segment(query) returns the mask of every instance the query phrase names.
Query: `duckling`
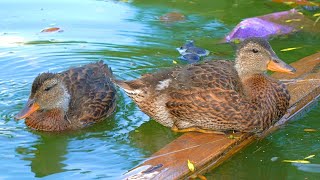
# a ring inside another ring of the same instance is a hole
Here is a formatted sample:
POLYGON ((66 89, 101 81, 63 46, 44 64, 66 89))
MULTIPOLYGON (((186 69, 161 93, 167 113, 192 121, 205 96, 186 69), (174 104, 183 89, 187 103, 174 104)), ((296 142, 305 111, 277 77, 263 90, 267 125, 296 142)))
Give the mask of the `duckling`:
POLYGON ((88 126, 92 124, 103 120, 115 111, 116 103, 116 91, 114 85, 111 80, 112 72, 101 60, 100 62, 88 64, 82 67, 73 68, 59 73, 43 73, 37 76, 33 82, 30 96, 25 106, 15 117, 15 119, 24 119, 27 126, 35 130, 48 131, 59 131, 80 129, 88 126))
POLYGON ((289 105, 290 96, 285 85, 277 80, 270 77, 265 73, 267 70, 290 73, 294 73, 295 69, 278 58, 267 41, 260 38, 250 38, 243 41, 237 48, 235 61, 220 60, 214 61, 207 61, 195 64, 190 64, 186 66, 163 70, 152 74, 147 74, 138 79, 130 81, 114 80, 114 82, 126 92, 140 108, 144 112, 159 123, 170 128, 175 131, 182 132, 195 131, 204 132, 223 133, 227 131, 256 132, 255 133, 261 132, 269 127, 285 114, 289 105))

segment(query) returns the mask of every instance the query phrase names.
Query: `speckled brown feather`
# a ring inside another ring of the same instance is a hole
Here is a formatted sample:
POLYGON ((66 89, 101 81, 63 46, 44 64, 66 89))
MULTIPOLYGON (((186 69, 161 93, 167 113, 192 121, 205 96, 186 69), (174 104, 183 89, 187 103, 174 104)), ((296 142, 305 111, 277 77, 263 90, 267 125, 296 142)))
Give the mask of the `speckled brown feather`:
POLYGON ((58 109, 54 109, 49 111, 37 111, 26 118, 26 125, 37 130, 50 131, 59 131, 73 129, 78 129, 87 126, 104 119, 114 112, 116 105, 116 91, 113 84, 110 79, 112 75, 111 70, 101 61, 97 63, 92 63, 81 67, 73 68, 57 74, 48 73, 44 73, 38 76, 35 80, 32 87, 31 97, 37 90, 41 86, 44 81, 50 78, 57 77, 61 78, 63 82, 66 86, 71 97, 71 99, 68 112, 65 114, 58 109))
POLYGON ((114 81, 121 87, 122 87, 144 112, 163 125, 169 127, 175 126, 180 129, 195 127, 217 131, 223 131, 232 130, 256 132, 264 130, 286 113, 288 107, 290 97, 284 85, 263 74, 257 74, 247 79, 243 84, 239 77, 232 61, 209 61, 198 64, 192 64, 185 67, 179 67, 172 69, 161 71, 157 73, 145 75, 139 79, 131 81, 114 81))

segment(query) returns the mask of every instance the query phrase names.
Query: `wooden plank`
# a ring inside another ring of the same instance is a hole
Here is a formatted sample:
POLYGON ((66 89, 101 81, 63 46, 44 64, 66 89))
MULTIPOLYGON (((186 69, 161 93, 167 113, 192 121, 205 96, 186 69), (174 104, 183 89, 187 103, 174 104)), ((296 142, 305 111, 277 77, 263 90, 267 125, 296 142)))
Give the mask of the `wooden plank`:
MULTIPOLYGON (((193 132, 184 134, 161 149, 137 167, 125 174, 122 178, 125 179, 179 179, 183 178, 194 177, 198 174, 203 174, 209 169, 213 169, 240 150, 252 142, 257 138, 255 135, 247 133, 237 133, 232 135, 237 138, 232 138, 228 135, 205 134, 193 132), (187 160, 190 160, 194 165, 196 169, 193 173, 187 168, 187 160)), ((320 53, 317 53, 290 64, 297 69, 296 73, 292 75, 289 74, 275 73, 272 76, 283 81, 288 83, 288 89, 291 95, 290 108, 287 114, 272 127, 264 133, 258 138, 262 138, 269 134, 293 118, 306 109, 319 99, 320 93, 320 53)))

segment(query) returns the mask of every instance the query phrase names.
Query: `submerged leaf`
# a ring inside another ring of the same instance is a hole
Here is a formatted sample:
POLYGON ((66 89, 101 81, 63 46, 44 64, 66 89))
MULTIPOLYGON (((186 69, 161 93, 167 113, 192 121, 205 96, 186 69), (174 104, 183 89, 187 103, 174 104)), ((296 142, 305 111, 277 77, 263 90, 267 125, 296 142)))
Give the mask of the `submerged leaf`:
POLYGON ((283 160, 282 162, 296 163, 309 164, 310 162, 311 161, 303 160, 283 160))
POLYGON ((317 13, 313 15, 315 17, 320 16, 320 13, 317 13))
POLYGON ((306 132, 316 132, 318 130, 310 128, 307 128, 303 130, 306 132))
POLYGON ((195 168, 194 164, 191 162, 189 161, 191 160, 187 160, 188 169, 192 172, 194 172, 195 168))
POLYGON ((290 48, 286 48, 279 51, 284 52, 298 49, 303 48, 301 47, 294 47, 290 48))
POLYGON ((310 155, 304 158, 305 159, 309 159, 315 157, 315 155, 310 155))

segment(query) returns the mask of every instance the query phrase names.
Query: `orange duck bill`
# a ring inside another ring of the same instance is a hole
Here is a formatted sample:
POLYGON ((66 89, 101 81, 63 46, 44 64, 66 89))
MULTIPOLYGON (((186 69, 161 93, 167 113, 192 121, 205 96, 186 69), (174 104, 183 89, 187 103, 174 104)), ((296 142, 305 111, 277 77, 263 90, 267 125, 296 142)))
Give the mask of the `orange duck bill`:
POLYGON ((29 116, 34 112, 40 108, 40 106, 36 103, 35 103, 33 99, 29 99, 27 103, 23 109, 15 116, 16 117, 14 118, 18 120, 23 119, 29 116))
POLYGON ((284 62, 277 57, 273 57, 275 58, 272 58, 269 62, 267 66, 267 69, 272 71, 288 73, 292 74, 297 71, 296 70, 296 69, 289 65, 284 62))

